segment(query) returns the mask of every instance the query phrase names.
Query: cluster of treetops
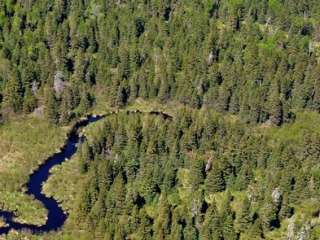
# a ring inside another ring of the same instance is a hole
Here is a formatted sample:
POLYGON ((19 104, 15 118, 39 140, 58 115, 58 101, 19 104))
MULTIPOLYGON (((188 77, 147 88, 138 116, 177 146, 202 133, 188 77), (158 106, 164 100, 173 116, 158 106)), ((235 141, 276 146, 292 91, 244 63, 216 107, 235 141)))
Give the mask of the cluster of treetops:
POLYGON ((76 213, 80 228, 91 230, 95 239, 215 239, 264 238, 269 231, 279 228, 283 221, 295 213, 295 206, 306 199, 319 197, 320 180, 318 167, 319 147, 319 136, 311 131, 305 133, 302 141, 273 143, 266 135, 247 124, 269 122, 277 126, 293 119, 296 109, 320 110, 320 67, 318 61, 320 41, 320 0, 109 0, 32 0, 26 1, 0 0, 0 96, 1 116, 5 120, 16 114, 37 112, 44 115, 53 123, 62 125, 84 114, 99 101, 115 107, 123 107, 138 98, 157 100, 165 103, 173 100, 196 110, 181 110, 171 119, 141 114, 122 114, 108 117, 89 142, 84 142, 80 150, 81 170, 86 183, 80 190, 76 213), (234 123, 224 120, 225 113, 238 115, 241 121, 234 123))
MULTIPOLYGON (((268 233, 281 227, 284 222, 295 214, 295 207, 310 198, 320 199, 320 174, 318 161, 320 137, 311 130, 303 133, 304 139, 297 141, 287 138, 279 140, 265 134, 265 130, 249 128, 243 123, 223 120, 222 116, 211 111, 201 110, 181 110, 173 120, 149 115, 120 113, 109 117, 97 127, 80 149, 80 169, 86 180, 84 185, 80 191, 76 209, 76 218, 81 229, 90 229, 95 239, 159 239, 192 240, 199 239, 208 240, 264 239, 268 233), (307 148, 304 141, 308 142, 307 148)), ((310 230, 304 239, 318 239, 310 230)), ((301 227, 296 223, 294 233, 297 237, 301 227)), ((316 207, 313 211, 316 217, 317 211, 316 207)))
POLYGON ((2 117, 22 112, 28 113, 43 110, 50 120, 55 123, 65 124, 73 118, 84 113, 100 99, 114 106, 124 106, 139 97, 146 99, 157 99, 162 102, 175 101, 197 108, 205 106, 221 112, 227 112, 240 115, 244 121, 253 123, 270 122, 279 125, 293 118, 292 109, 306 108, 320 111, 320 69, 317 57, 319 51, 320 29, 319 19, 320 2, 316 0, 200 0, 193 1, 180 0, 76 0, 33 0, 29 1, 3 0, 0 3, 0 98, 2 117))

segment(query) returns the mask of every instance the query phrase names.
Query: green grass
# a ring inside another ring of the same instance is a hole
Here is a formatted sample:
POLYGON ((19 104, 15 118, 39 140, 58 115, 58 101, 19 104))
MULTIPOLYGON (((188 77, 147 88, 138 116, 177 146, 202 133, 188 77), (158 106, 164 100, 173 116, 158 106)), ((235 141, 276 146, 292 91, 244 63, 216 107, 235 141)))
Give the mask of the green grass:
MULTIPOLYGON (((21 185, 26 182, 30 171, 35 168, 42 161, 62 144, 67 129, 62 129, 50 126, 38 119, 31 118, 17 120, 0 128, 0 148, 4 146, 6 150, 0 153, 0 173, 5 173, 7 177, 2 174, 0 176, 0 184, 6 184, 4 179, 10 179, 5 187, 5 194, 0 194, 0 204, 5 203, 5 209, 18 210, 20 221, 35 222, 40 223, 44 220, 45 212, 38 203, 22 193, 20 190, 21 185), (26 141, 28 135, 33 136, 30 141, 26 141), (50 146, 46 143, 50 142, 50 146)), ((66 224, 61 232, 45 235, 46 239, 68 239, 68 236, 73 236, 69 239, 74 239, 75 236, 84 236, 81 232, 80 226, 75 226, 75 203, 77 200, 77 193, 84 180, 79 170, 79 164, 77 153, 70 161, 64 162, 61 166, 57 166, 52 169, 52 175, 44 186, 44 191, 47 195, 52 196, 60 201, 64 209, 69 212, 70 216, 67 220, 66 224)), ((299 112, 294 123, 286 124, 280 128, 276 127, 258 128, 258 130, 263 132, 269 139, 271 145, 275 146, 282 142, 288 142, 301 143, 306 132, 320 133, 320 128, 317 124, 320 120, 320 116, 312 112, 299 112)), ((170 203, 174 205, 181 201, 187 201, 192 193, 190 188, 189 177, 190 173, 188 169, 179 169, 178 174, 178 178, 181 184, 177 191, 171 193, 168 197, 170 203)), ((143 112, 158 111, 163 111, 174 116, 177 108, 183 108, 183 106, 171 103, 166 106, 156 102, 147 102, 140 99, 121 111, 130 110, 139 110, 143 112)), ((311 210, 316 208, 311 200, 305 202, 298 206, 295 206, 296 212, 294 216, 297 219, 296 226, 300 227, 303 222, 313 220, 311 210)), ((282 221, 281 228, 267 234, 267 239, 282 239, 286 236, 289 220, 282 221)), ((246 193, 244 192, 232 192, 234 199, 232 207, 235 212, 239 211, 241 201, 246 193)), ((90 141, 103 121, 91 125, 84 130, 90 141)), ((219 207, 224 200, 225 193, 209 195, 205 198, 209 202, 215 199, 219 207)), ((152 204, 145 208, 151 217, 155 211, 152 204)), ((112 109, 105 106, 105 110, 95 108, 94 113, 102 113, 112 109)), ((315 227, 314 234, 320 233, 320 228, 315 227)), ((256 173, 257 180, 261 178, 260 173, 256 173)), ((230 118, 225 117, 224 120, 230 120, 230 118)), ((235 124, 238 121, 230 121, 235 124)))
POLYGON ((281 142, 286 142, 291 141, 295 143, 299 142, 304 141, 304 136, 306 132, 311 132, 315 133, 320 134, 320 125, 318 124, 320 121, 320 116, 318 113, 309 111, 304 111, 306 112, 297 112, 296 119, 293 123, 287 124, 280 128, 272 128, 269 132, 272 137, 276 143, 281 142))
POLYGON ((29 116, 30 117, 19 118, 6 123, 0 127, 0 205, 2 210, 7 210, 14 211, 18 216, 17 220, 21 222, 41 224, 45 223, 46 217, 46 211, 39 202, 35 201, 32 197, 28 196, 23 193, 23 186, 28 180, 30 173, 36 169, 38 165, 62 146, 68 129, 55 127, 47 123, 43 120, 29 116))
MULTIPOLYGON (((309 111, 305 111, 301 112, 296 112, 296 120, 292 123, 286 124, 280 128, 270 128, 266 129, 266 133, 270 140, 269 143, 272 147, 276 147, 282 144, 298 146, 304 146, 306 137, 305 136, 312 134, 320 134, 320 127, 318 123, 320 122, 320 116, 318 113, 309 111)), ((314 217, 313 214, 318 207, 319 199, 314 199, 310 198, 294 206, 295 213, 290 220, 294 222, 295 230, 298 231, 307 223, 315 226, 310 233, 314 238, 309 239, 319 239, 320 235, 320 222, 318 217, 314 217)), ((288 230, 289 219, 285 219, 281 224, 281 228, 275 230, 268 233, 265 239, 286 239, 287 234, 288 230)), ((318 171, 317 166, 314 166, 313 171, 318 171)))
POLYGON ((161 103, 155 100, 153 101, 146 101, 141 98, 139 98, 133 103, 129 105, 126 109, 127 110, 135 110, 137 109, 141 111, 142 112, 146 112, 157 111, 161 112, 174 116, 176 112, 180 109, 184 108, 185 107, 181 104, 176 102, 170 102, 165 104, 161 104, 161 103))

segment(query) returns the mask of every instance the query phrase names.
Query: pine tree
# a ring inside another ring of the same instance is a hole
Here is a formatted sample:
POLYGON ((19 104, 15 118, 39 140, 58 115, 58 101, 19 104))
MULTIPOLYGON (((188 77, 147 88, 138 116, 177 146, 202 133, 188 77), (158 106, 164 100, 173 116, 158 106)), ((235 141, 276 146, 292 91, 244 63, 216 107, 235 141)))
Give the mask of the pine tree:
POLYGON ((247 232, 251 239, 255 239, 257 240, 264 239, 264 236, 262 226, 261 219, 259 218, 257 219, 256 219, 253 225, 249 228, 247 232))
POLYGON ((22 85, 19 79, 13 74, 8 80, 8 81, 5 86, 3 97, 4 107, 5 109, 6 107, 12 112, 16 113, 22 110, 23 102, 23 92, 22 85))
POLYGON ((65 88, 62 95, 60 110, 60 116, 59 120, 60 124, 64 125, 68 124, 72 117, 71 113, 73 109, 73 98, 72 93, 70 88, 65 88))
POLYGON ((128 99, 128 95, 125 87, 124 86, 120 86, 117 92, 117 94, 115 102, 115 106, 120 107, 126 106, 124 105, 126 104, 128 99))
POLYGON ((188 218, 186 222, 186 226, 184 227, 183 234, 183 239, 198 239, 198 232, 196 228, 194 226, 192 222, 192 219, 188 218))
POLYGON ((248 164, 243 164, 241 167, 241 169, 237 177, 236 184, 236 186, 240 191, 246 189, 253 177, 252 169, 250 165, 248 164))
POLYGON ((124 79, 129 79, 130 75, 130 58, 129 53, 126 46, 121 46, 119 49, 119 55, 120 59, 119 68, 119 73, 121 80, 124 79))
POLYGON ((273 229, 279 227, 278 211, 277 208, 272 201, 271 197, 267 197, 265 200, 263 205, 260 211, 261 218, 262 224, 264 231, 272 230, 273 229))
POLYGON ((204 164, 203 160, 199 158, 194 158, 196 159, 191 159, 191 163, 190 172, 189 177, 190 175, 190 183, 193 190, 197 190, 200 184, 202 184, 204 180, 204 164))
POLYGON ((222 230, 221 221, 215 201, 213 201, 210 205, 207 211, 205 216, 205 220, 203 223, 201 230, 201 239, 205 239, 222 240, 223 238, 223 234, 222 230))
POLYGON ((23 111, 26 113, 30 113, 34 111, 37 106, 37 100, 35 96, 33 94, 30 88, 26 88, 23 101, 23 111))
POLYGON ((282 103, 280 98, 280 94, 278 84, 277 82, 273 82, 270 88, 269 92, 269 100, 268 104, 269 104, 268 110, 269 108, 270 119, 273 124, 277 125, 281 125, 281 124, 283 121, 283 110, 282 103))
POLYGON ((167 239, 170 233, 171 229, 171 210, 166 196, 163 194, 160 198, 160 202, 158 205, 158 215, 154 223, 154 235, 155 239, 160 240, 162 240, 167 239))
POLYGON ((229 191, 227 191, 226 194, 226 199, 223 203, 221 211, 222 211, 221 215, 221 219, 223 228, 223 235, 224 239, 228 239, 233 240, 237 239, 237 235, 234 228, 234 214, 231 208, 232 197, 229 191))
POLYGON ((173 159, 169 159, 166 164, 164 168, 164 173, 165 171, 163 182, 163 187, 165 191, 169 191, 175 186, 176 180, 176 172, 177 170, 175 166, 174 167, 173 159))
POLYGON ((235 226, 238 232, 245 232, 249 227, 252 222, 252 219, 250 211, 251 205, 251 204, 248 198, 246 197, 244 198, 238 213, 237 213, 235 222, 235 226))
POLYGON ((84 141, 81 146, 80 149, 80 169, 81 173, 86 173, 88 170, 90 161, 93 159, 92 152, 87 141, 84 141))
POLYGON ((318 73, 320 68, 320 67, 316 67, 318 68, 315 68, 313 74, 311 75, 313 79, 312 80, 314 81, 313 92, 314 92, 313 96, 313 100, 312 109, 316 110, 316 111, 320 112, 320 78, 318 73))
POLYGON ((92 101, 89 93, 88 92, 84 92, 81 97, 80 103, 78 107, 78 111, 80 115, 87 113, 90 108, 92 105, 92 101))
POLYGON ((205 183, 205 188, 206 192, 210 193, 214 193, 224 191, 226 187, 225 181, 223 175, 223 173, 220 168, 218 164, 215 164, 209 172, 206 178, 205 183))
POLYGON ((281 204, 281 208, 279 214, 279 218, 282 220, 286 218, 290 218, 291 217, 293 213, 293 209, 290 205, 289 203, 289 199, 287 195, 288 194, 284 194, 281 204))
POLYGON ((171 234, 169 238, 169 239, 182 240, 183 238, 183 229, 181 225, 179 224, 174 224, 172 228, 171 234))
POLYGON ((59 108, 58 101, 54 93, 53 89, 49 87, 47 87, 45 91, 45 110, 46 116, 49 121, 54 124, 57 124, 59 119, 58 106, 59 108))
POLYGON ((152 220, 148 215, 144 208, 140 210, 139 215, 140 222, 139 227, 137 231, 137 237, 138 235, 141 240, 148 240, 152 239, 153 230, 152 229, 152 220))
POLYGON ((112 188, 112 190, 114 194, 116 202, 116 205, 118 208, 123 207, 123 203, 125 202, 126 191, 125 184, 122 174, 120 173, 115 179, 112 188))

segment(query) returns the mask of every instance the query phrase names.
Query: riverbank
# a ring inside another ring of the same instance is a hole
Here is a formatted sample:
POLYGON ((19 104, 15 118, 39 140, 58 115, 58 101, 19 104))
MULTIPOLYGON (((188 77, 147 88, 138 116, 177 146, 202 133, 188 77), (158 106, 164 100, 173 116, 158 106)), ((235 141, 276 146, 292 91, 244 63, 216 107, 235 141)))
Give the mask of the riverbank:
MULTIPOLYGON (((61 239, 65 238, 72 239, 90 239, 92 233, 88 232, 87 227, 83 221, 79 221, 75 212, 80 210, 76 208, 77 194, 85 184, 87 180, 80 173, 79 155, 75 155, 71 160, 53 169, 53 175, 46 184, 44 191, 49 193, 57 199, 63 201, 62 205, 70 214, 65 226, 62 231, 54 234, 52 239, 61 239), (56 189, 57 183, 59 183, 59 187, 56 189)), ((231 127, 236 127, 240 129, 245 129, 251 135, 258 135, 265 138, 266 146, 270 147, 270 152, 277 152, 277 146, 284 144, 295 144, 291 146, 304 147, 304 134, 319 133, 319 129, 315 127, 315 123, 319 121, 319 114, 308 112, 297 113, 297 118, 295 122, 286 125, 281 128, 271 126, 267 128, 266 127, 245 125, 238 122, 233 122, 231 118, 226 118, 227 121, 217 115, 217 121, 222 121, 218 124, 224 125, 228 130, 231 127), (229 122, 232 125, 225 125, 229 122)), ((318 231, 319 227, 318 221, 318 211, 315 215, 315 209, 319 209, 315 203, 319 201, 316 199, 307 199, 307 200, 294 206, 295 211, 293 216, 290 220, 295 227, 298 234, 306 226, 312 226, 313 231, 318 231), (308 222, 317 224, 315 227, 308 222)), ((181 184, 173 194, 169 196, 169 200, 176 200, 173 204, 180 202, 188 202, 188 196, 194 194, 188 189, 191 189, 188 180, 190 176, 190 170, 187 168, 180 168, 177 175, 178 180, 181 184)), ((231 191, 233 198, 231 206, 236 215, 241 214, 242 203, 247 195, 245 190, 240 191, 233 189, 231 191)), ((281 222, 281 228, 266 232, 266 239, 282 239, 287 235, 290 221, 286 219, 281 222)), ((96 137, 103 126, 103 122, 85 129, 88 137, 90 145, 97 140, 96 137)), ((205 199, 207 203, 217 202, 219 209, 225 201, 226 192, 222 193, 215 193, 207 195, 205 199)), ((256 178, 260 180, 260 185, 264 183, 267 170, 262 169, 254 173, 256 178)), ((151 205, 146 207, 147 212, 151 218, 156 217, 158 206, 151 205)), ((191 157, 197 157, 196 151, 188 156, 191 157)), ((257 203, 253 201, 252 206, 256 209, 257 203)), ((193 110, 197 114, 203 110, 193 110)), ((257 185, 252 185, 253 189, 257 189, 257 185)), ((246 239, 250 239, 250 235, 246 235, 246 239)), ((134 112, 138 110, 131 106, 134 112)), ((201 156, 206 159, 208 156, 201 156)))
MULTIPOLYGON (((41 193, 42 189, 42 185, 41 183, 46 181, 49 174, 50 168, 47 169, 48 173, 45 173, 46 177, 42 177, 42 182, 36 183, 32 183, 34 178, 39 178, 37 175, 42 168, 46 168, 47 162, 45 162, 40 164, 36 171, 31 174, 30 181, 27 186, 27 192, 38 200, 42 201, 42 204, 46 206, 47 209, 49 209, 49 219, 43 217, 41 222, 35 222, 30 225, 30 223, 19 218, 19 213, 17 213, 17 210, 11 208, 5 208, 6 212, 8 210, 14 214, 14 219, 7 219, 10 226, 14 226, 13 228, 15 231, 15 228, 20 229, 25 227, 30 230, 34 228, 36 232, 37 225, 44 227, 50 223, 50 206, 48 205, 56 205, 52 211, 53 213, 58 212, 58 203, 54 202, 54 204, 52 203, 51 199, 44 199, 44 195, 41 193), (46 222, 47 221, 46 225, 42 222, 46 222), (36 187, 32 186, 36 184, 36 187), (19 225, 14 225, 17 223, 19 225)), ((124 109, 120 110, 113 110, 105 115, 111 115, 116 114, 119 112, 126 112, 129 114, 145 114, 160 115, 166 119, 170 119, 173 117, 165 113, 156 111, 146 112, 142 112, 138 109, 129 109, 125 110, 124 109)), ((87 124, 87 118, 83 118, 78 121, 68 128, 69 134, 68 132, 67 137, 68 141, 78 135, 76 133, 79 127, 87 124)), ((63 152, 57 151, 58 153, 49 158, 56 158, 57 155, 60 158, 57 163, 58 165, 66 159, 72 156, 72 153, 67 153, 70 155, 63 156, 64 152, 67 151, 70 143, 65 141, 64 145, 65 146, 61 148, 63 152)), ((46 230, 55 229, 54 227, 50 226, 48 228, 41 230, 46 230)), ((60 215, 64 215, 61 208, 60 215)), ((75 148, 72 152, 76 152, 75 148)), ((99 117, 98 113, 97 120, 99 117)), ((96 118, 94 115, 93 119, 96 118)))
POLYGON ((68 129, 67 127, 57 127, 49 124, 41 119, 31 116, 27 116, 22 118, 18 118, 10 122, 0 126, 0 205, 2 210, 14 211, 17 217, 17 221, 25 223, 30 223, 43 224, 46 220, 47 213, 40 203, 36 201, 31 197, 23 193, 25 189, 25 184, 28 180, 30 174, 41 164, 43 160, 47 158, 59 149, 66 136, 68 129))
POLYGON ((69 131, 68 136, 61 150, 48 158, 40 165, 38 169, 31 174, 27 184, 26 183, 27 189, 26 193, 30 196, 34 197, 37 200, 44 206, 48 213, 46 222, 40 226, 35 223, 22 224, 14 219, 16 213, 12 212, 0 212, 0 214, 8 225, 6 228, 0 228, 0 234, 7 233, 12 230, 21 230, 28 231, 32 233, 43 233, 58 230, 64 223, 67 217, 59 206, 58 202, 55 199, 49 198, 42 193, 42 186, 47 180, 50 175, 50 170, 53 166, 58 165, 65 161, 67 159, 71 158, 73 154, 77 151, 77 144, 82 141, 82 139, 79 132, 81 128, 86 126, 91 123, 100 120, 103 116, 88 116, 88 117, 81 119, 74 124, 69 131))

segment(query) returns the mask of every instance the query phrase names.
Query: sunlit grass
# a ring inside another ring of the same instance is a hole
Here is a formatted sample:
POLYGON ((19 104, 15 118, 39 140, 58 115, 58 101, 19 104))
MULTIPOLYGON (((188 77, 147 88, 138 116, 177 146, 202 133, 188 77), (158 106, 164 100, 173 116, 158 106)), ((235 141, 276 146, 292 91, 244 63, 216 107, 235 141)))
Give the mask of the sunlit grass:
POLYGON ((38 165, 55 152, 62 146, 66 135, 67 129, 53 126, 49 124, 45 121, 34 117, 29 116, 27 117, 19 118, 6 123, 0 126, 0 205, 2 209, 13 211, 17 214, 18 220, 22 222, 42 224, 45 222, 46 214, 46 210, 42 208, 41 204, 23 193, 25 183, 27 183, 30 173, 36 169, 38 165))

